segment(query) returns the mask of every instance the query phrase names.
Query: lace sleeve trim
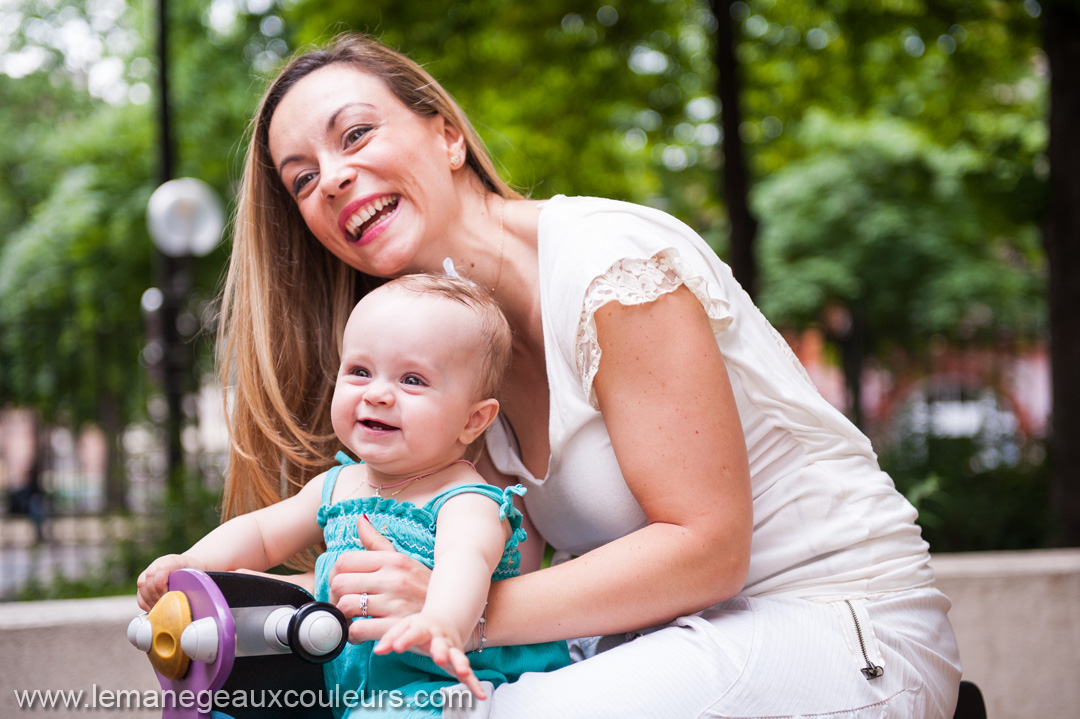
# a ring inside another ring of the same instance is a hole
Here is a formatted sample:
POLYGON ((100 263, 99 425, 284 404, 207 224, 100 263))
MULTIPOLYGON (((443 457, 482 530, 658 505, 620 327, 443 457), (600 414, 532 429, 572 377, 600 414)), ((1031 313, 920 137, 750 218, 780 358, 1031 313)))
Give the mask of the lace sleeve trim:
POLYGON ((598 342, 594 315, 598 308, 615 300, 623 305, 638 305, 650 302, 685 285, 701 303, 709 319, 714 334, 718 334, 729 326, 733 320, 728 302, 709 296, 707 281, 682 261, 676 250, 668 248, 647 259, 625 258, 615 263, 602 275, 595 278, 587 289, 578 327, 575 346, 575 357, 580 379, 590 406, 599 409, 592 384, 600 363, 601 351, 598 342))

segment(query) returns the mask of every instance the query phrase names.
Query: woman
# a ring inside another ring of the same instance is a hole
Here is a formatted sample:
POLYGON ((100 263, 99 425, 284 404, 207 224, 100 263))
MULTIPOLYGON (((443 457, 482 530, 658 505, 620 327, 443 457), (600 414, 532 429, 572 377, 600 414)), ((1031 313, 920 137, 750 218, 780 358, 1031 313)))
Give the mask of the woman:
MULTIPOLYGON (((542 538, 573 559, 503 582, 490 593, 486 625, 488 645, 603 636, 575 643, 580 663, 500 687, 482 710, 499 717, 602 716, 952 716, 960 673, 956 646, 911 508, 879 469, 868 441, 817 393, 797 360, 708 247, 686 226, 656 210, 591 198, 523 199, 501 182, 464 115, 443 89, 413 62, 367 38, 349 36, 292 62, 271 86, 254 121, 223 305, 222 368, 235 395, 231 417, 233 445, 226 510, 230 515, 274 502, 328 467, 335 450, 328 412, 344 320, 356 299, 380 279, 415 272, 441 272, 448 258, 462 274, 494 291, 515 333, 512 371, 502 393, 503 420, 491 428, 479 469, 491 483, 525 483, 532 541, 522 551, 526 570, 539 568, 542 538)), ((367 551, 343 556, 331 581, 331 598, 349 615, 375 618, 352 624, 351 639, 368 640, 422 602, 427 573, 366 531, 367 551)))

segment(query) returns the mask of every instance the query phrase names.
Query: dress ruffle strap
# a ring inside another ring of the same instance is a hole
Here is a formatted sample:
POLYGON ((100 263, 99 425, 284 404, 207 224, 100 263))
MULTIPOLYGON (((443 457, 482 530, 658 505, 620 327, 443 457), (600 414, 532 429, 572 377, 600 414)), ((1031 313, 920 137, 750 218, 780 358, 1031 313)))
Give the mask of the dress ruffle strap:
POLYGON ((526 488, 521 485, 514 485, 501 490, 495 486, 480 484, 468 484, 452 488, 434 498, 426 508, 435 519, 445 502, 455 496, 466 493, 482 494, 499 504, 500 511, 499 516, 500 521, 506 520, 509 514, 513 520, 512 514, 520 514, 513 505, 513 499, 515 495, 522 496, 527 492, 526 488))
POLYGON ((523 497, 528 490, 523 486, 519 484, 506 487, 503 491, 502 496, 502 500, 500 504, 500 521, 505 520, 509 511, 514 509, 513 504, 513 496, 523 497))

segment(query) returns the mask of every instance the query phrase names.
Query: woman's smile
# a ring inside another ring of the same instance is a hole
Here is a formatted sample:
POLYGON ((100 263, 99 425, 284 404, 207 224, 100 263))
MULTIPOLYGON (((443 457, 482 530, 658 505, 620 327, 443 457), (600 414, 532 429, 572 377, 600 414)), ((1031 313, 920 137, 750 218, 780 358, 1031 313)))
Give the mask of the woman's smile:
POLYGON ((400 195, 391 193, 358 199, 348 204, 339 216, 339 226, 349 241, 360 246, 366 245, 382 234, 393 221, 399 208, 400 195))

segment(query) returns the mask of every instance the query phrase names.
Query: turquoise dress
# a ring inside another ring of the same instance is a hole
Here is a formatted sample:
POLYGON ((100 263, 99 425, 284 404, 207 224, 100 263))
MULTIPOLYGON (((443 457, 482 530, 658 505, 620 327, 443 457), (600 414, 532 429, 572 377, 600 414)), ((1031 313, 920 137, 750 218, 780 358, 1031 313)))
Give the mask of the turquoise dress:
MULTIPOLYGON (((518 485, 503 490, 486 484, 471 484, 454 487, 438 495, 421 507, 387 498, 367 497, 347 499, 331 504, 332 493, 342 466, 355 463, 344 453, 337 453, 338 465, 329 470, 324 481, 318 521, 323 530, 327 550, 318 558, 315 570, 315 597, 321 601, 328 601, 330 573, 338 557, 344 553, 364 549, 357 536, 357 520, 365 513, 376 529, 392 542, 397 550, 433 568, 437 513, 447 500, 461 493, 477 493, 491 498, 498 507, 500 521, 508 518, 512 531, 491 580, 496 581, 519 575, 520 554, 517 547, 527 536, 521 527, 522 515, 513 505, 513 495, 524 495, 525 489, 518 485)), ((375 697, 382 692, 384 711, 389 696, 403 697, 410 706, 418 705, 417 697, 431 696, 442 688, 458 684, 458 680, 440 668, 429 657, 413 653, 378 655, 372 653, 374 642, 347 645, 341 655, 323 667, 329 693, 351 691, 359 693, 357 714, 367 717, 378 715, 375 697)), ((514 681, 523 673, 549 671, 569 665, 570 661, 565 641, 538 644, 487 648, 467 655, 476 677, 495 686, 514 681)), ((388 716, 441 716, 441 708, 416 706, 413 713, 389 711, 388 716)), ((335 716, 340 718, 348 712, 349 706, 334 706, 335 716)))

